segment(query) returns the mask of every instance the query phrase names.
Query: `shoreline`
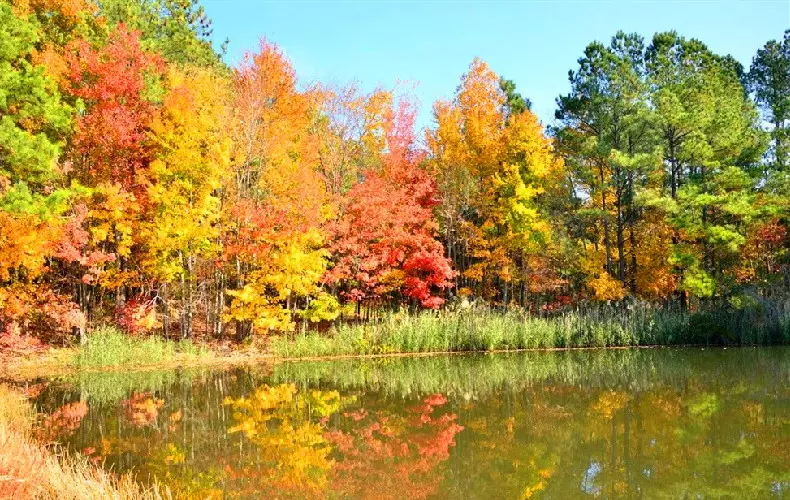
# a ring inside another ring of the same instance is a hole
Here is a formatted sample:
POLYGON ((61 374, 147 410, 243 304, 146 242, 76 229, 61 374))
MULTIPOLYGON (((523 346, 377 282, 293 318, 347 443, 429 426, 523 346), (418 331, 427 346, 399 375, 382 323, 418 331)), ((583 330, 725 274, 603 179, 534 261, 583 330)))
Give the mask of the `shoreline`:
POLYGON ((653 345, 557 347, 485 350, 434 351, 412 352, 397 352, 377 354, 346 354, 315 356, 279 356, 266 352, 246 353, 242 352, 217 355, 213 353, 197 358, 185 358, 181 356, 155 363, 139 364, 131 363, 98 367, 81 367, 73 363, 55 360, 65 358, 64 354, 76 354, 76 348, 56 348, 49 351, 21 361, 12 359, 0 364, 0 382, 16 382, 46 378, 64 377, 80 373, 114 373, 122 371, 139 372, 171 370, 193 368, 210 368, 227 369, 235 367, 253 365, 274 365, 282 363, 310 362, 361 359, 413 358, 425 357, 494 354, 509 354, 531 352, 610 351, 640 349, 666 349, 689 348, 714 349, 772 347, 784 345, 739 345, 733 346, 694 344, 676 344, 672 345, 652 344, 653 345))

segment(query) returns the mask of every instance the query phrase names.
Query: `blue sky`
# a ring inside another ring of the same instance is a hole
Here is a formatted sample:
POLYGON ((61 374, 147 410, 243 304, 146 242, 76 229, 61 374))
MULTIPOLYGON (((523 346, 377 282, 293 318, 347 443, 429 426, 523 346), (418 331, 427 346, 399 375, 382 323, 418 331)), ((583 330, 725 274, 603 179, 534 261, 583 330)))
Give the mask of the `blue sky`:
POLYGON ((485 60, 497 73, 515 81, 519 92, 533 101, 533 109, 544 123, 552 122, 556 96, 568 91, 567 75, 591 40, 608 41, 617 30, 639 33, 649 39, 656 31, 675 30, 687 37, 699 38, 718 54, 730 53, 747 67, 757 49, 770 39, 778 39, 790 25, 790 0, 554 0, 427 0, 202 0, 208 14, 213 20, 215 42, 230 38, 227 62, 235 64, 246 51, 257 49, 261 35, 276 43, 291 60, 301 81, 359 81, 363 88, 392 87, 399 81, 418 83, 416 94, 422 105, 417 124, 424 126, 431 124, 431 104, 437 99, 451 98, 462 74, 476 55, 485 60))

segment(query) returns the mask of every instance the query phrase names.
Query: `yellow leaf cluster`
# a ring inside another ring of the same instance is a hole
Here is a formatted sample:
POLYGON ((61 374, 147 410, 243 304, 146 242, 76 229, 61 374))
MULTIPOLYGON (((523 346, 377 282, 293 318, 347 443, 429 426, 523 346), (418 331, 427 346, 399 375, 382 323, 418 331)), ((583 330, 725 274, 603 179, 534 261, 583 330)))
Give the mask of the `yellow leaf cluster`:
POLYGON ((439 213, 447 230, 460 236, 476 260, 465 271, 464 275, 473 281, 484 283, 495 275, 507 282, 516 278, 517 259, 523 260, 527 254, 538 252, 548 244, 551 238, 550 224, 538 210, 536 198, 546 190, 546 186, 558 179, 563 169, 563 165, 536 116, 529 111, 510 116, 505 110, 506 97, 499 84, 499 77, 481 60, 475 59, 461 82, 454 102, 438 102, 434 108, 436 127, 426 135, 431 156, 430 167, 438 181, 442 202, 439 213), (473 212, 475 223, 467 219, 473 212), (470 223, 476 226, 474 230, 467 229, 470 223))

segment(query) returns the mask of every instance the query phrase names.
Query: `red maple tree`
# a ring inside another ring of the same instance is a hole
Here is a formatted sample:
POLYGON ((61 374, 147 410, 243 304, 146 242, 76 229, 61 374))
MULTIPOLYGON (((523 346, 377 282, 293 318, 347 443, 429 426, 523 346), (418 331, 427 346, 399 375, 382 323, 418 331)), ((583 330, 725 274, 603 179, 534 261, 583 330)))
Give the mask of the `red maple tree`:
POLYGON ((382 156, 380 168, 370 168, 364 172, 364 180, 352 188, 344 201, 341 215, 330 228, 333 236, 330 248, 335 263, 327 274, 326 281, 331 284, 346 283, 345 297, 357 302, 383 298, 397 294, 416 301, 424 307, 438 308, 444 301, 437 292, 450 286, 454 273, 441 243, 435 237, 437 226, 432 209, 437 204, 435 182, 420 165, 423 154, 414 147, 414 108, 408 101, 402 101, 389 120, 385 129, 387 149, 382 156))
POLYGON ((110 34, 106 45, 96 48, 83 38, 70 43, 67 61, 69 69, 70 94, 82 100, 85 110, 78 115, 74 146, 82 171, 78 173, 92 184, 107 182, 120 184, 127 191, 140 195, 146 178, 145 170, 149 156, 146 145, 147 128, 155 109, 153 103, 147 97, 149 82, 164 71, 164 63, 159 55, 147 52, 141 47, 139 34, 121 25, 110 34))

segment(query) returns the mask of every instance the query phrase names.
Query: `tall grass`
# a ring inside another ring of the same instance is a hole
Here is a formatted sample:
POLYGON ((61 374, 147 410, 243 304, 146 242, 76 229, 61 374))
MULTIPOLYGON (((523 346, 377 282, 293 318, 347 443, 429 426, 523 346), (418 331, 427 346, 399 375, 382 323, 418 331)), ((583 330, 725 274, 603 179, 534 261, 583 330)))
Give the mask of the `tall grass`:
POLYGON ((183 358, 197 358, 204 355, 206 351, 187 340, 176 342, 156 337, 134 337, 127 335, 113 327, 99 327, 88 335, 87 342, 81 346, 76 358, 77 366, 84 368, 94 368, 127 365, 150 365, 173 359, 179 356, 183 358))
POLYGON ((790 343, 790 313, 785 304, 768 304, 746 309, 726 309, 688 314, 637 303, 626 306, 608 306, 568 312, 550 317, 537 317, 517 312, 504 312, 488 309, 477 309, 433 312, 393 314, 376 323, 348 325, 340 325, 327 335, 312 333, 274 339, 270 345, 272 352, 278 356, 294 357, 436 352, 483 351, 529 349, 658 345, 764 345, 790 343))
POLYGON ((83 457, 60 455, 36 443, 29 437, 33 414, 31 408, 20 394, 4 386, 0 386, 0 480, 0 498, 25 498, 90 500, 109 499, 158 499, 170 497, 167 492, 160 493, 157 487, 146 488, 138 484, 128 475, 117 477, 91 464, 83 457))

